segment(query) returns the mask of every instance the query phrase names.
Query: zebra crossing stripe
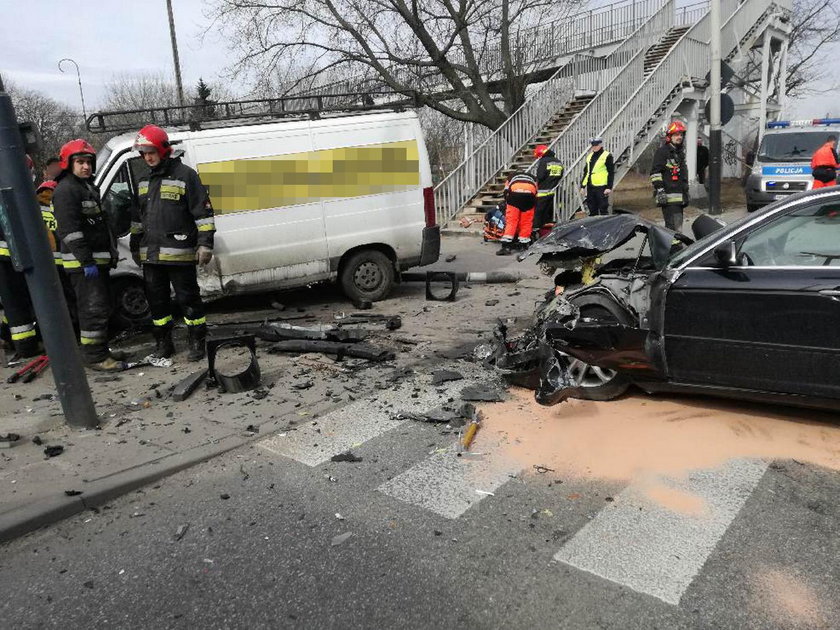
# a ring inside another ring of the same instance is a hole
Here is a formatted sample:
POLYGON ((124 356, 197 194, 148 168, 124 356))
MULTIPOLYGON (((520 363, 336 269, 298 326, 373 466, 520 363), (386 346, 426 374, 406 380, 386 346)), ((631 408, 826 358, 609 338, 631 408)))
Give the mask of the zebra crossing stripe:
POLYGON ((403 424, 406 420, 393 418, 395 413, 401 411, 418 412, 432 409, 457 396, 462 388, 475 382, 465 380, 455 381, 432 387, 426 379, 417 379, 393 389, 379 391, 376 396, 354 402, 283 435, 274 436, 259 442, 259 446, 272 453, 315 467, 327 461, 333 456, 347 451, 403 424), (419 386, 420 392, 414 392, 419 386))
POLYGON ((696 513, 689 514, 671 510, 652 502, 647 496, 643 484, 631 484, 616 497, 615 502, 605 507, 555 554, 554 559, 677 606, 681 598, 761 479, 768 466, 767 462, 752 460, 733 460, 718 469, 692 472, 686 480, 675 480, 671 485, 672 489, 689 493, 700 500, 704 509, 696 513))
POLYGON ((411 468, 381 485, 378 490, 386 495, 429 510, 449 519, 456 519, 471 507, 489 496, 521 470, 521 464, 504 461, 497 444, 490 444, 479 435, 474 447, 481 455, 465 454, 458 458, 455 445, 442 452, 434 453, 411 468))

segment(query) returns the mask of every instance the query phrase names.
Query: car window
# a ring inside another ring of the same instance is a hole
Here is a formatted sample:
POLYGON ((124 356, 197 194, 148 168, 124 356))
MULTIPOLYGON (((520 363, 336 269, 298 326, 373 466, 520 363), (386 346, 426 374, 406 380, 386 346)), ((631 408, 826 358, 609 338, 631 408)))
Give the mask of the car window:
POLYGON ((142 159, 136 157, 128 160, 121 166, 102 198, 103 207, 107 214, 112 228, 116 235, 120 237, 125 236, 129 232, 131 220, 131 209, 137 204, 137 183, 142 176, 148 173, 148 169, 142 159))
POLYGON ((738 244, 739 260, 746 266, 840 266, 840 203, 831 203, 815 204, 801 207, 790 213, 776 218, 750 231, 738 244))

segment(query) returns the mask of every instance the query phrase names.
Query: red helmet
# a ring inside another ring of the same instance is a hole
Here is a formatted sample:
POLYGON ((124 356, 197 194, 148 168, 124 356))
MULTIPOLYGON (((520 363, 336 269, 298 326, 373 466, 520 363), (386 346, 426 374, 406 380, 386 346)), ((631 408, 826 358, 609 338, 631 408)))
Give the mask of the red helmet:
POLYGON ((57 182, 53 180, 46 180, 41 183, 37 188, 36 192, 39 192, 44 189, 55 190, 56 186, 57 186, 57 182))
POLYGON ((93 160, 93 170, 95 170, 95 162, 96 152, 92 145, 82 139, 77 139, 69 142, 62 146, 59 153, 59 164, 62 170, 70 170, 72 159, 77 156, 84 155, 89 155, 93 160))
POLYGON ((681 134, 685 134, 686 130, 686 126, 682 122, 678 120, 673 120, 669 125, 666 131, 666 136, 670 137, 671 136, 678 133, 681 134))
POLYGON ((549 150, 549 146, 542 144, 535 146, 534 155, 537 159, 543 157, 545 153, 549 150))
POLYGON ((151 149, 156 150, 162 159, 168 158, 172 151, 169 141, 168 135, 164 129, 155 125, 146 125, 137 134, 133 147, 134 151, 147 152, 151 149))

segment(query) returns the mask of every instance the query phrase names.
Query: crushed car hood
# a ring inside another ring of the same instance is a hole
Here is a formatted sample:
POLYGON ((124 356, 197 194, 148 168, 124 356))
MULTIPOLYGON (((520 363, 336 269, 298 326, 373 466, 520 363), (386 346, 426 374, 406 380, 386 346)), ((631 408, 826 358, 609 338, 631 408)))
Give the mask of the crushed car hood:
POLYGON ((670 253, 674 239, 689 245, 693 240, 684 235, 657 225, 652 222, 633 214, 613 214, 615 215, 587 217, 559 225, 518 257, 520 261, 533 254, 548 255, 555 260, 571 260, 601 255, 622 246, 639 233, 648 235, 654 264, 658 267, 664 266, 670 253))

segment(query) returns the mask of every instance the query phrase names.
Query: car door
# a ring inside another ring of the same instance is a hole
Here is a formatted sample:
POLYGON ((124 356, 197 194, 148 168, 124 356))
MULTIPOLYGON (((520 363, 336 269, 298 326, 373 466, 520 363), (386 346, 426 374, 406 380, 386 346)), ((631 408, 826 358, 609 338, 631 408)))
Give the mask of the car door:
POLYGON ((666 293, 663 330, 668 373, 671 380, 682 383, 738 388, 815 396, 840 397, 840 225, 840 201, 800 205, 751 226, 735 236, 737 264, 721 268, 712 251, 687 266, 666 293))

